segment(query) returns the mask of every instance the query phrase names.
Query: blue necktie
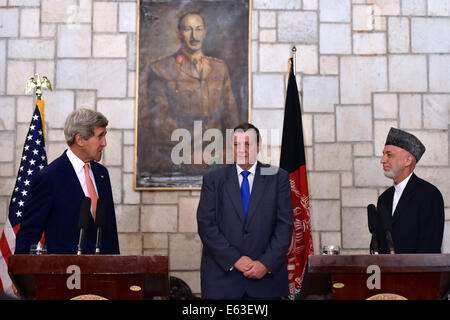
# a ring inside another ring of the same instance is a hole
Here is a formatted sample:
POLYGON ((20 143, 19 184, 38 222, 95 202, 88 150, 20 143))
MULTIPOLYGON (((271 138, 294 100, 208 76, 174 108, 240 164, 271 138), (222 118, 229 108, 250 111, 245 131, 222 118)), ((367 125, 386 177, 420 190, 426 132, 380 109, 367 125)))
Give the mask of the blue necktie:
POLYGON ((249 185, 248 176, 250 173, 249 171, 242 171, 241 173, 243 177, 243 181, 242 182, 240 192, 241 190, 241 194, 243 205, 245 217, 245 222, 247 218, 247 213, 250 197, 250 189, 249 185))

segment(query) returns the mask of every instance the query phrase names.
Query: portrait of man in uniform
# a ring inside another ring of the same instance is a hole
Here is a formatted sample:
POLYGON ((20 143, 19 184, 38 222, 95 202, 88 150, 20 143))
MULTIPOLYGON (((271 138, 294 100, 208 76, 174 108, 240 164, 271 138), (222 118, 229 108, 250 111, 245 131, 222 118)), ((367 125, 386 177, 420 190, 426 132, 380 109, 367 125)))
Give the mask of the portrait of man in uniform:
POLYGON ((189 6, 182 2, 156 3, 150 2, 141 2, 140 11, 139 46, 139 75, 137 107, 136 188, 200 188, 202 175, 216 165, 223 164, 224 159, 222 155, 216 159, 218 163, 206 163, 201 154, 205 146, 212 142, 204 138, 205 131, 209 129, 218 129, 223 135, 225 145, 226 129, 231 129, 243 121, 248 121, 249 99, 248 50, 249 10, 247 1, 209 2, 192 1, 189 6), (189 147, 179 151, 187 161, 180 163, 173 159, 174 148, 180 144, 180 132, 184 134, 183 139, 190 138, 189 147))

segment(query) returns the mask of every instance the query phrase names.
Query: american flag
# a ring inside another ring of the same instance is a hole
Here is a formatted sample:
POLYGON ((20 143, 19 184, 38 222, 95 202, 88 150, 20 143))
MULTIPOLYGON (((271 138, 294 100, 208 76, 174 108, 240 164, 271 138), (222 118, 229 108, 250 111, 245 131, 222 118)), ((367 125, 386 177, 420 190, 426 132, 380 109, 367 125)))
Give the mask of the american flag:
POLYGON ((6 294, 13 295, 12 282, 8 274, 8 256, 14 253, 16 236, 20 226, 25 206, 29 197, 32 182, 37 173, 47 165, 47 160, 45 148, 45 135, 44 100, 37 100, 36 105, 25 141, 20 164, 14 189, 11 197, 8 217, 5 223, 4 229, 0 239, 0 250, 2 255, 0 258, 0 293, 4 292, 6 294))

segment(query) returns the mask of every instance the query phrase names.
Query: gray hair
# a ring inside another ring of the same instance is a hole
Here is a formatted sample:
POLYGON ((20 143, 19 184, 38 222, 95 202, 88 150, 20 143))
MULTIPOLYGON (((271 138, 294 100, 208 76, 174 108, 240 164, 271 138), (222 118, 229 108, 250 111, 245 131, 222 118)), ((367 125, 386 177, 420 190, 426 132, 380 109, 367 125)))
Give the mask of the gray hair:
POLYGON ((99 112, 84 108, 82 108, 73 111, 69 114, 66 120, 64 128, 64 133, 66 142, 70 147, 75 141, 75 136, 79 133, 84 139, 88 139, 93 136, 95 127, 106 127, 108 124, 108 120, 104 115, 99 112))

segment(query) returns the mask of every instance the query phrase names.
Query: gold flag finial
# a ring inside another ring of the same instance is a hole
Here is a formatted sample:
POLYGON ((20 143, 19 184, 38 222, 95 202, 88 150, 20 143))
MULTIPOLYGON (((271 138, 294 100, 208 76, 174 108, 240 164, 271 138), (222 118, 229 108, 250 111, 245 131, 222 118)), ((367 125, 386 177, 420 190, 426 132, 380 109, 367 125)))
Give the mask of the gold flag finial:
POLYGON ((34 88, 36 88, 35 93, 37 100, 40 100, 42 95, 42 89, 44 88, 48 88, 52 92, 52 88, 50 80, 45 76, 41 77, 36 73, 34 77, 30 77, 27 82, 26 84, 26 88, 25 93, 27 94, 34 88))
POLYGON ((291 66, 293 71, 294 77, 296 74, 296 53, 297 49, 296 49, 295 45, 294 45, 291 50, 292 56, 292 66, 291 66))

